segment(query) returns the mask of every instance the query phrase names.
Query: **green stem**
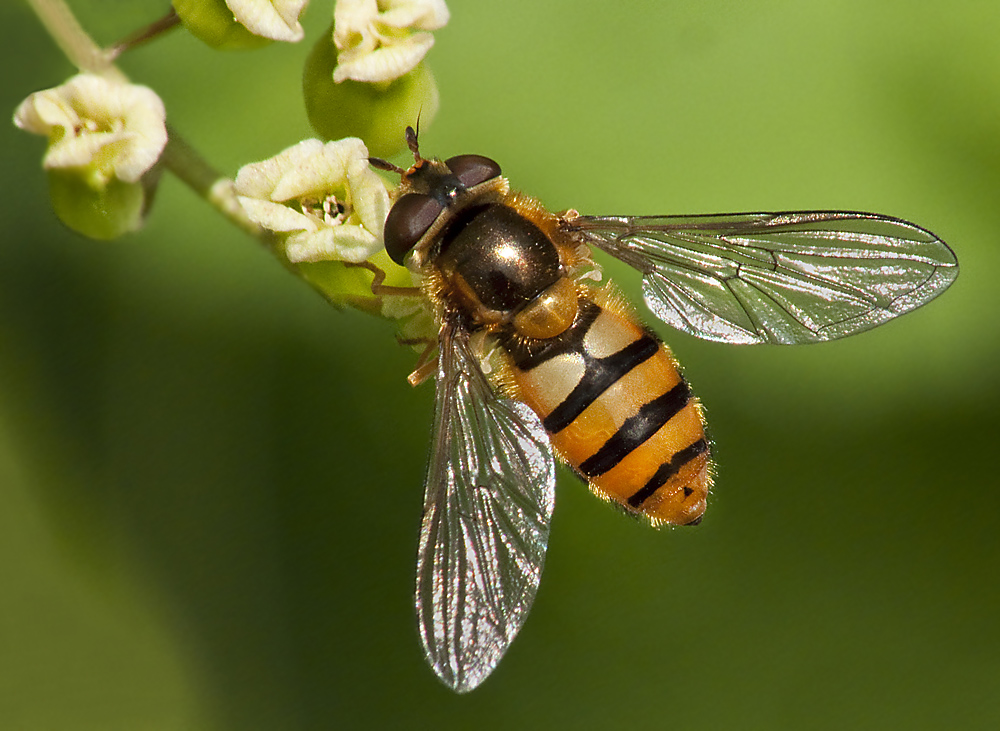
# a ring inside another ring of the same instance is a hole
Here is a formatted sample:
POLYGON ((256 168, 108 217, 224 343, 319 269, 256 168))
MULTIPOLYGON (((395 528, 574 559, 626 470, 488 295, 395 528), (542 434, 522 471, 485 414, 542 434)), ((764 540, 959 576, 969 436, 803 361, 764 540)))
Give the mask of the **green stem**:
POLYGON ((172 6, 168 13, 163 17, 130 35, 117 43, 107 51, 108 57, 112 60, 116 59, 125 52, 156 39, 165 33, 180 26, 181 20, 172 6))
POLYGON ((80 70, 125 81, 126 77, 111 61, 108 53, 99 47, 83 29, 64 0, 28 0, 28 2, 50 35, 69 60, 80 70))
POLYGON ((232 180, 224 176, 216 170, 203 158, 172 128, 168 126, 168 142, 161 157, 163 165, 229 220, 245 232, 270 244, 268 233, 250 219, 240 204, 235 192, 232 180))

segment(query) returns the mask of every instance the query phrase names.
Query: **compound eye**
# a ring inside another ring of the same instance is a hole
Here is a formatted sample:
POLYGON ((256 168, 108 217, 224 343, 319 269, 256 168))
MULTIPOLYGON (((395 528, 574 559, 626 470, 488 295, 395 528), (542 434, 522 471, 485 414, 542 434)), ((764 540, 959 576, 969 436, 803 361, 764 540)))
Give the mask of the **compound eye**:
POLYGON ((407 193, 394 203, 388 215, 384 227, 384 242, 386 250, 392 260, 401 266, 406 256, 433 224, 442 210, 441 203, 428 195, 416 193, 407 193))
POLYGON ((446 160, 446 165, 465 187, 469 188, 501 175, 501 168, 494 160, 480 155, 468 154, 453 157, 446 160))

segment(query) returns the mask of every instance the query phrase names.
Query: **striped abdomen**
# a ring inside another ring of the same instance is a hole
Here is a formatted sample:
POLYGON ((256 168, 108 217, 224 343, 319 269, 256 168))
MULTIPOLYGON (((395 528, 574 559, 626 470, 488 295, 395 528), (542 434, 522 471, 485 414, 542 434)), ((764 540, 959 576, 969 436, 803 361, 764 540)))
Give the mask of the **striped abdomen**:
POLYGON ((701 411, 666 347, 619 306, 602 306, 584 299, 573 327, 551 340, 504 345, 518 396, 539 415, 557 452, 583 476, 594 492, 656 523, 689 524, 700 519, 711 482, 709 452, 701 411))

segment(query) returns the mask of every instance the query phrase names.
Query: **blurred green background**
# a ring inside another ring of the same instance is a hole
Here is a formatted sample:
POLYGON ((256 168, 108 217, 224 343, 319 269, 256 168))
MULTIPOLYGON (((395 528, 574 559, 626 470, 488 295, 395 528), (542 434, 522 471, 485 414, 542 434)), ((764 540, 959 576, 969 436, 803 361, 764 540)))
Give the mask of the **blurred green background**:
MULTIPOLYGON (((39 162, 44 142, 2 124, 0 296, 0 729, 247 729, 408 728, 993 729, 1000 727, 1000 483, 996 463, 1000 408, 997 274, 1000 269, 1000 5, 986 2, 560 2, 452 0, 453 18, 429 57, 442 93, 441 113, 420 137, 426 154, 484 153, 498 160, 513 182, 557 210, 571 206, 590 213, 674 213, 823 208, 875 210, 915 220, 945 238, 959 254, 963 272, 951 292, 918 313, 849 340, 802 348, 736 348, 664 332, 706 406, 718 461, 717 485, 705 521, 697 528, 655 532, 608 510, 567 473, 560 478, 548 563, 532 617, 495 674, 471 696, 455 697, 425 667, 415 632, 411 588, 433 390, 406 385, 414 354, 396 345, 390 323, 331 308, 172 178, 165 179, 145 231, 114 243, 89 242, 67 232, 51 215, 39 162)), ((122 60, 127 73, 161 93, 171 122, 223 171, 266 157, 310 134, 301 108, 299 70, 309 46, 329 23, 330 4, 315 0, 305 18, 308 43, 243 54, 216 54, 180 32, 122 60)), ((23 5, 0 6, 1 99, 9 114, 29 92, 61 83, 72 71, 23 5)), ((159 15, 164 2, 74 2, 87 29, 106 44, 159 15)), ((635 297, 638 278, 612 266, 620 283, 635 297)))

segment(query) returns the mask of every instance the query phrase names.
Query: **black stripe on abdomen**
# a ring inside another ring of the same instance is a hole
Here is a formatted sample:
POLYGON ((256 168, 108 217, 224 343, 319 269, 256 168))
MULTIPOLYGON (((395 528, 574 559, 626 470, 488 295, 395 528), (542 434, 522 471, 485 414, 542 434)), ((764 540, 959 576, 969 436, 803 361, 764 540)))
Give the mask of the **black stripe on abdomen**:
POLYGON ((669 461, 662 464, 650 480, 639 490, 628 498, 627 502, 632 508, 637 508, 680 470, 683 466, 708 450, 708 444, 704 438, 700 438, 689 446, 677 452, 669 461))
POLYGON ((598 451, 582 463, 578 469, 590 479, 610 471, 635 449, 651 437, 689 403, 691 394, 686 382, 682 381, 665 393, 642 406, 638 413, 626 419, 616 433, 606 441, 598 451))
POLYGON ((521 370, 527 372, 551 359, 567 353, 576 353, 579 347, 590 328, 603 311, 600 306, 582 298, 579 303, 579 310, 572 326, 558 336, 548 339, 534 339, 521 337, 515 328, 511 326, 496 333, 497 340, 510 356, 515 366, 521 370))
POLYGON ((620 351, 603 358, 592 358, 583 353, 585 368, 584 375, 571 392, 543 421, 544 428, 551 434, 557 433, 568 426, 588 407, 610 387, 633 369, 655 355, 659 349, 659 343, 653 338, 647 335, 631 343, 620 351))

